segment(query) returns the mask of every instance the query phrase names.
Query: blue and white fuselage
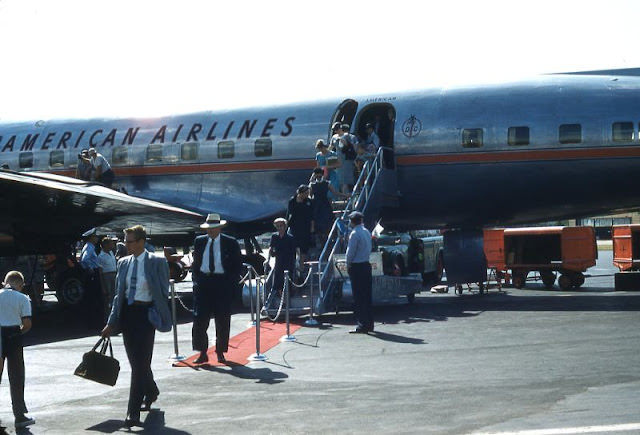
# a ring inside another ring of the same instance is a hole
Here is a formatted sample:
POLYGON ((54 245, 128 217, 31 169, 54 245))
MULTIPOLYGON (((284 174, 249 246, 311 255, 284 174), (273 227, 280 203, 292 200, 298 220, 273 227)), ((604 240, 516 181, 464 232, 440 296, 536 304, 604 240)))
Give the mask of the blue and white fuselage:
POLYGON ((393 147, 393 163, 397 176, 398 206, 383 209, 382 216, 384 227, 461 228, 530 223, 637 209, 640 204, 640 144, 638 132, 640 120, 640 76, 610 75, 549 75, 516 82, 432 89, 335 101, 310 102, 283 106, 171 116, 154 119, 120 119, 60 120, 0 124, 0 162, 17 171, 44 171, 73 176, 81 149, 94 147, 110 161, 118 184, 133 195, 201 213, 218 212, 241 231, 268 227, 273 217, 283 214, 288 200, 300 184, 307 183, 315 162, 315 140, 329 140, 331 124, 336 120, 352 124, 351 132, 363 137, 367 121, 377 125, 384 146, 393 147))

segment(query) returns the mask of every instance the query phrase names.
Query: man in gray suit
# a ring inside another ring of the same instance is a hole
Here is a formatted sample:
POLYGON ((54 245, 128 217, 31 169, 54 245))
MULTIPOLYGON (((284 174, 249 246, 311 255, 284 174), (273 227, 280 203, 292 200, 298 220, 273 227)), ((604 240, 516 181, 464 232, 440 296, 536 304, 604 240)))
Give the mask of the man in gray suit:
POLYGON ((102 331, 102 337, 108 337, 119 328, 122 332, 125 348, 132 370, 127 416, 125 423, 125 427, 141 426, 140 417, 140 410, 148 410, 160 393, 153 377, 151 365, 156 328, 162 331, 167 331, 171 324, 171 315, 168 305, 169 272, 167 262, 165 258, 145 250, 146 231, 143 226, 138 225, 124 230, 126 246, 130 255, 121 259, 117 266, 115 297, 107 324, 102 331))

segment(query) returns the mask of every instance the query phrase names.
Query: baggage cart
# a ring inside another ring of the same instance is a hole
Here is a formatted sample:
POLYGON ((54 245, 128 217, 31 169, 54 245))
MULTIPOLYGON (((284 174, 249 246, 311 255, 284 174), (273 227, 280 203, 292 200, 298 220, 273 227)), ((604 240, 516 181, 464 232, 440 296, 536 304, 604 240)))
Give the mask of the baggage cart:
POLYGON ((555 226, 551 227, 539 227, 496 229, 484 229, 484 247, 488 268, 495 270, 497 275, 504 276, 510 273, 513 286, 517 288, 524 288, 529 272, 535 272, 547 288, 552 288, 558 275, 558 286, 564 290, 581 287, 585 279, 584 272, 590 267, 595 265, 597 257, 597 249, 594 228, 589 226, 574 227, 555 226))

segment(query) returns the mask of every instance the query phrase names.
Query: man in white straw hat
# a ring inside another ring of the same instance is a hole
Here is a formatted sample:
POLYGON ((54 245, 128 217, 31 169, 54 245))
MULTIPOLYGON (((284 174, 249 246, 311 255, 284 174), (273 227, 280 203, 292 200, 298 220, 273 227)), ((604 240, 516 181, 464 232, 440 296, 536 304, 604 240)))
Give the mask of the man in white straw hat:
POLYGON ((206 230, 207 234, 195 238, 192 269, 194 316, 192 335, 193 349, 201 352, 194 363, 200 364, 208 362, 207 350, 209 345, 207 332, 212 313, 214 317, 216 333, 216 355, 219 362, 226 362, 224 354, 228 349, 230 329, 231 309, 233 294, 237 289, 242 267, 242 259, 239 245, 235 239, 221 233, 221 229, 226 225, 226 221, 221 219, 219 214, 211 213, 200 227, 206 230))

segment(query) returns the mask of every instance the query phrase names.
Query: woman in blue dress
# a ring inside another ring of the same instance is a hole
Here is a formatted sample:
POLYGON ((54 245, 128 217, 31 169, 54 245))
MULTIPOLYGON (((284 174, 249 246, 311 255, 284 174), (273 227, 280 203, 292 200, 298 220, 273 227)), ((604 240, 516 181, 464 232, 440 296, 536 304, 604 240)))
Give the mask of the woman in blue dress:
MULTIPOLYGON (((333 151, 329 151, 328 147, 322 139, 318 139, 316 143, 316 167, 323 170, 324 177, 328 179, 334 189, 339 191, 340 187, 338 181, 336 170, 340 165, 337 154, 333 151)), ((329 198, 333 198, 333 195, 329 193, 329 198)))

